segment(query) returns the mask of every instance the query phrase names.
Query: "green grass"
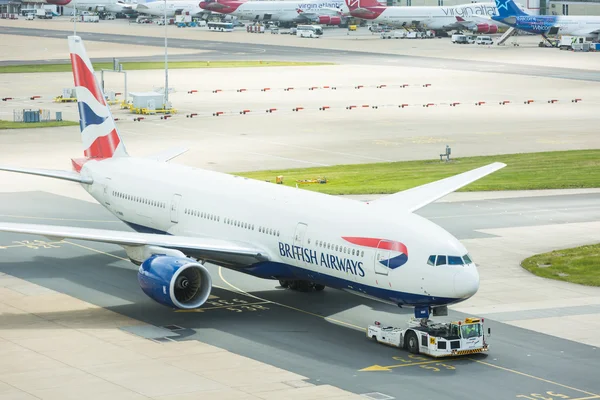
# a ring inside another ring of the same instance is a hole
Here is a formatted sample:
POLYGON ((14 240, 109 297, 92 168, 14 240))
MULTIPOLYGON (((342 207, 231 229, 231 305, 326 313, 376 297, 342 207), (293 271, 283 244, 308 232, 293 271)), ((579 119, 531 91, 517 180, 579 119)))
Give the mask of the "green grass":
POLYGON ((600 188, 600 150, 547 152, 461 158, 457 158, 453 162, 447 163, 437 160, 348 165, 271 171, 241 172, 236 175, 274 182, 277 175, 284 175, 284 185, 295 186, 296 180, 311 179, 326 177, 329 183, 301 185, 298 187, 335 195, 348 194, 380 194, 393 193, 447 177, 497 161, 507 163, 506 167, 461 189, 467 191, 518 190, 541 189, 588 188, 600 188))
POLYGON ((36 128, 55 127, 70 126, 79 125, 79 122, 71 121, 58 121, 40 122, 30 123, 20 122, 16 122, 0 120, 0 129, 13 129, 36 128))
MULTIPOLYGON (((214 68, 264 67, 285 66, 304 66, 327 65, 334 65, 331 63, 307 62, 258 61, 194 61, 190 62, 168 62, 169 69, 214 68)), ((0 66, 0 73, 30 73, 53 72, 71 72, 71 64, 34 64, 31 65, 0 66)), ((164 69, 164 62, 126 62, 122 63, 124 70, 145 70, 164 69)), ((93 63, 94 68, 97 72, 102 69, 113 69, 113 63, 93 63)))
POLYGON ((600 244, 595 245, 585 246, 570 249, 558 250, 547 253, 536 255, 526 259, 521 263, 522 267, 536 275, 542 277, 590 286, 600 286, 600 244))

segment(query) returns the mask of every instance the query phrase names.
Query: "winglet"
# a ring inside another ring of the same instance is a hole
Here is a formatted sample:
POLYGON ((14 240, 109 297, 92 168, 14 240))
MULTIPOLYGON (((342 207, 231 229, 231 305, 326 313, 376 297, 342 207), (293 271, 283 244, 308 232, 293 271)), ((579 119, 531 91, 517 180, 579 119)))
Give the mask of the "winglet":
POLYGON ((404 211, 413 212, 457 190, 506 166, 504 163, 497 162, 473 170, 413 188, 377 199, 369 203, 374 206, 393 207, 404 211))

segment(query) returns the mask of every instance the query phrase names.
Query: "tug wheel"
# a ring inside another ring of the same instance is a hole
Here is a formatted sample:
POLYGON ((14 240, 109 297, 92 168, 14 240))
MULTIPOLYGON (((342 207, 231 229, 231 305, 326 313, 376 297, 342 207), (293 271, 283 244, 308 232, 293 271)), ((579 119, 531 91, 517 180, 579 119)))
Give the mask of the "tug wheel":
POLYGON ((406 338, 406 346, 408 351, 413 354, 419 354, 419 345, 417 335, 413 332, 412 331, 407 333, 406 338))

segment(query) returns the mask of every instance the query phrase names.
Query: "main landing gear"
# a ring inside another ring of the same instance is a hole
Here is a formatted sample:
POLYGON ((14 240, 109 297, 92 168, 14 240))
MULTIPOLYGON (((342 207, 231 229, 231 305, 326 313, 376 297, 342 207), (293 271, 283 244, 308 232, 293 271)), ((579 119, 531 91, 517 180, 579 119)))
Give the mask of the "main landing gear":
POLYGON ((325 286, 311 281, 297 280, 279 280, 281 287, 286 288, 297 291, 307 292, 315 290, 316 291, 320 291, 324 290, 325 286))

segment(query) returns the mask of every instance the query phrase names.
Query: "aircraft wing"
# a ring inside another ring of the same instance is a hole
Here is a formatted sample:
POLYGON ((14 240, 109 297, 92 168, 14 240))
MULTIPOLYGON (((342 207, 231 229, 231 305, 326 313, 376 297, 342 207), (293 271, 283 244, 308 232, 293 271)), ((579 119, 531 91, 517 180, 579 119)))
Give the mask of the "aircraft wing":
MULTIPOLYGON (((237 267, 245 266, 270 259, 268 255, 262 250, 239 242, 210 238, 204 238, 133 232, 60 226, 11 223, 0 223, 0 232, 8 232, 43 236, 55 240, 72 239, 121 245, 127 250, 136 249, 142 250, 139 254, 143 254, 143 249, 147 246, 158 247, 164 249, 177 250, 190 257, 215 263, 219 265, 237 267)), ((154 253, 160 254, 160 251, 154 253)))
POLYGON ((506 166, 506 164, 497 162, 476 169, 443 179, 380 198, 370 202, 371 205, 389 207, 400 210, 406 210, 413 212, 438 199, 443 197, 456 190, 490 174, 506 166))

